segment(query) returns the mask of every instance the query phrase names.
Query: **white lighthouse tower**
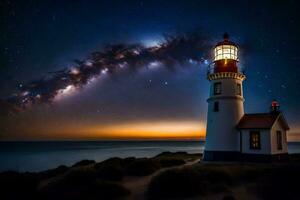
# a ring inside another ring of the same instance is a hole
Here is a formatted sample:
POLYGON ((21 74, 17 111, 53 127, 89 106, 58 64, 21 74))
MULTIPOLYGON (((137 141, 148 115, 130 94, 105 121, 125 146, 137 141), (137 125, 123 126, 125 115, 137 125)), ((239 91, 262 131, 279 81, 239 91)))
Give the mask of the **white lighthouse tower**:
POLYGON ((237 65, 238 61, 238 49, 237 45, 229 40, 228 34, 224 34, 224 40, 216 45, 214 49, 214 62, 208 72, 207 78, 210 82, 210 94, 207 100, 208 104, 207 126, 206 133, 206 141, 204 155, 204 160, 209 161, 213 161, 238 160, 240 156, 240 140, 239 131, 235 128, 244 114, 244 108, 243 101, 244 103, 242 84, 245 79, 245 75, 240 71, 237 65))

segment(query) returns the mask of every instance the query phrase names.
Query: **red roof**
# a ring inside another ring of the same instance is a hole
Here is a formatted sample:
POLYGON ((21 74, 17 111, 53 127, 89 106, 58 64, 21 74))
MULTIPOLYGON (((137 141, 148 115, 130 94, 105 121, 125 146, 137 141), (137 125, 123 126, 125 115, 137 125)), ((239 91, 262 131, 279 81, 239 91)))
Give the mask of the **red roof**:
POLYGON ((289 127, 287 123, 282 114, 283 113, 277 112, 279 113, 266 113, 250 114, 246 114, 242 117, 237 126, 238 129, 270 129, 276 121, 277 119, 281 122, 283 127, 287 130, 289 129, 289 127))

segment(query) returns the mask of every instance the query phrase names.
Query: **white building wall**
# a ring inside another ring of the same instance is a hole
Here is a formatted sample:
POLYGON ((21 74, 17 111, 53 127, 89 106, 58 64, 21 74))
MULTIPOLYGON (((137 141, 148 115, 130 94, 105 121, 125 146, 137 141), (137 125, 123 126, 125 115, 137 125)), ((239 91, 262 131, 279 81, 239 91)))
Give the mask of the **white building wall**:
POLYGON ((218 97, 222 96, 223 97, 227 96, 238 97, 243 97, 243 92, 242 81, 238 79, 232 78, 222 78, 224 79, 220 79, 212 80, 210 83, 210 97, 218 97), (220 82, 222 83, 222 94, 220 95, 214 95, 214 83, 217 83, 220 82), (237 84, 241 84, 241 95, 237 95, 237 84))
POLYGON ((271 154, 271 142, 270 131, 269 129, 253 130, 254 131, 260 131, 261 148, 259 149, 250 149, 250 131, 252 130, 247 129, 243 129, 242 131, 241 129, 242 135, 242 139, 241 137, 242 145, 242 153, 251 154, 271 154))
POLYGON ((237 84, 241 84, 241 90, 242 88, 242 81, 238 79, 232 78, 226 78, 222 79, 212 80, 210 84, 210 98, 206 101, 208 101, 208 112, 207 119, 206 138, 205 151, 240 151, 239 137, 239 133, 236 129, 236 126, 244 114, 244 106, 243 104, 244 100, 242 94, 238 96, 237 84), (214 95, 214 83, 219 82, 222 84, 222 93, 219 95, 214 95), (214 104, 217 100, 219 103, 219 112, 213 112, 214 104))
POLYGON ((279 120, 277 120, 274 124, 272 128, 271 129, 271 153, 274 154, 288 153, 287 142, 287 137, 286 132, 279 122, 279 120), (277 131, 281 131, 282 133, 282 150, 278 150, 277 143, 277 131))

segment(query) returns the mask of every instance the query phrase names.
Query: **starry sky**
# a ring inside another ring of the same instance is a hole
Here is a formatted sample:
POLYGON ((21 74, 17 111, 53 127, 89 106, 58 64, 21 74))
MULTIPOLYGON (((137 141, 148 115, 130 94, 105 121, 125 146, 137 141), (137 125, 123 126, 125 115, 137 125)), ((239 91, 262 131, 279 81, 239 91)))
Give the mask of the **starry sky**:
MULTIPOLYGON (((205 52, 198 53, 207 55, 207 62, 211 62, 211 56, 213 45, 222 40, 223 32, 228 32, 231 39, 239 45, 239 65, 245 71, 247 78, 244 83, 245 113, 268 112, 271 100, 275 99, 279 102, 291 129, 290 139, 295 139, 300 131, 300 96, 299 77, 300 71, 298 50, 300 45, 299 3, 293 0, 277 1, 199 1, 193 0, 175 1, 85 1, 81 0, 71 1, 30 0, 25 1, 4 0, 0 2, 1 14, 0 53, 0 98, 5 99, 14 93, 19 85, 42 77, 51 72, 66 68, 71 68, 74 64, 73 59, 84 59, 92 52, 102 49, 105 44, 124 43, 141 43, 146 46, 156 45, 164 41, 164 35, 199 30, 207 36, 207 42, 211 47, 205 52)), ((103 77, 91 85, 67 95, 53 103, 34 106, 19 113, 9 114, 1 113, 0 138, 4 140, 107 139, 196 139, 205 137, 205 129, 209 83, 206 79, 207 64, 200 64, 192 67, 178 67, 174 70, 169 70, 163 67, 152 69, 144 69, 134 72, 125 72, 112 76, 103 77)))

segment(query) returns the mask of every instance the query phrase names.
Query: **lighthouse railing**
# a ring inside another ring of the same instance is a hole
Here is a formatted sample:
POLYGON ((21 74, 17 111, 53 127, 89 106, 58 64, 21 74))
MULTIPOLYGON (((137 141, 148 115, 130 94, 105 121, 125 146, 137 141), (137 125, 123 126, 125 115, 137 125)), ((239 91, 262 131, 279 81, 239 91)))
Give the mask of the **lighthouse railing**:
MULTIPOLYGON (((213 63, 209 64, 209 65, 207 69, 207 76, 208 76, 212 74, 216 73, 215 70, 215 65, 216 64, 213 63)), ((239 66, 238 68, 238 72, 236 73, 240 74, 245 75, 245 70, 240 68, 239 66)))

